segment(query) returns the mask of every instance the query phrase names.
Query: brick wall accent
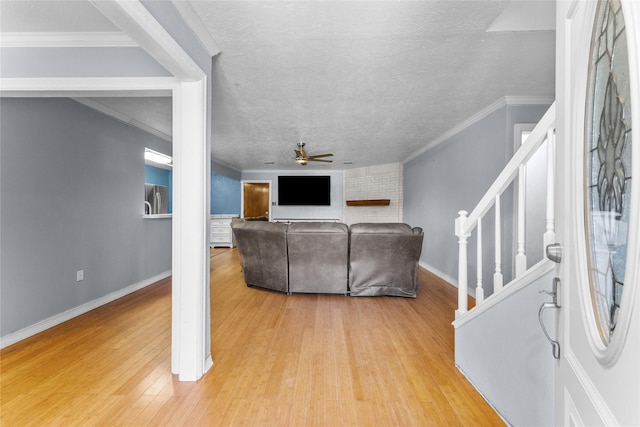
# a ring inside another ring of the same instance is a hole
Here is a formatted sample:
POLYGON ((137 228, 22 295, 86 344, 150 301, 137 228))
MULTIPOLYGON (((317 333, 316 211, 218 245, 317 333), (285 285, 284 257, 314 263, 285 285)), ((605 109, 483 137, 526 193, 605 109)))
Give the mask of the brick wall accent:
POLYGON ((345 170, 343 190, 345 203, 343 217, 345 223, 349 225, 362 222, 373 222, 377 223, 390 222, 402 222, 403 218, 403 165, 399 163, 381 165, 345 170), (365 199, 390 199, 390 206, 359 207, 346 207, 346 200, 362 200, 365 199))

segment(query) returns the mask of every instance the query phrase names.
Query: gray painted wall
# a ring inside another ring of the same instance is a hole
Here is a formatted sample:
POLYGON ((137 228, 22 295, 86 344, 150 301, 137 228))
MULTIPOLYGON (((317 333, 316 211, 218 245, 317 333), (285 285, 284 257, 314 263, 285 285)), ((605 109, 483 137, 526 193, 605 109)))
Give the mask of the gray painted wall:
MULTIPOLYGON (((538 321, 538 309, 543 302, 551 301, 551 297, 538 293, 542 290, 551 291, 552 271, 508 298, 505 302, 496 305, 478 317, 456 329, 455 345, 456 349, 456 364, 474 385, 510 425, 519 426, 554 426, 554 383, 556 364, 552 356, 551 346, 544 336, 538 321)), ((555 330, 557 310, 546 310, 543 318, 548 331, 553 334, 555 330)))
POLYGON ((170 76, 169 72, 142 49, 134 47, 105 47, 101 48, 67 47, 59 47, 53 48, 39 47, 19 48, 5 47, 0 49, 2 60, 0 68, 0 77, 6 78, 45 77, 161 77, 170 76))
POLYGON ((167 145, 163 151, 170 152, 169 143, 137 129, 107 117, 68 99, 4 99, 0 100, 0 117, 2 124, 0 131, 0 230, 0 257, 2 264, 0 275, 0 334, 4 336, 48 318, 171 269, 171 220, 143 220, 144 182, 144 146, 159 147, 167 145), (76 271, 82 269, 85 273, 85 281, 76 282, 76 271))
MULTIPOLYGON (((504 106, 438 145, 406 163, 404 167, 404 221, 414 226, 421 226, 425 232, 421 262, 452 278, 457 279, 458 257, 458 245, 454 230, 454 221, 459 210, 471 211, 513 155, 514 139, 514 125, 518 123, 537 123, 549 106, 512 106, 504 106)), ((506 283, 511 279, 512 266, 511 249, 513 245, 513 189, 508 189, 502 199, 503 226, 502 230, 503 268, 506 283)), ((494 214, 491 208, 483 222, 483 246, 487 254, 493 254, 494 214)), ((472 234, 468 246, 469 284, 476 283, 476 238, 472 234)), ((493 256, 483 258, 483 281, 486 295, 492 294, 493 256)))
POLYGON ((271 207, 271 214, 273 221, 280 218, 291 219, 336 219, 342 222, 344 201, 343 188, 343 171, 329 171, 316 170, 307 172, 289 171, 242 172, 242 180, 270 180, 272 183, 272 201, 277 205, 271 207), (301 206, 277 206, 278 194, 278 175, 327 175, 331 176, 331 206, 315 206, 311 207, 301 206))

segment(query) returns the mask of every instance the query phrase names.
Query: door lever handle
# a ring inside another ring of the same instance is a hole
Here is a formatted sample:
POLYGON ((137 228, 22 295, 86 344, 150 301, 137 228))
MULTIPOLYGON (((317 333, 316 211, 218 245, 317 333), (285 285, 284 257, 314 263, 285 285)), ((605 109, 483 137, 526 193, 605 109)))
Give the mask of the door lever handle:
POLYGON ((560 345, 558 341, 551 338, 546 328, 543 317, 543 314, 546 309, 558 309, 562 307, 558 302, 558 287, 561 282, 558 277, 554 277, 552 284, 552 291, 542 290, 538 292, 552 296, 552 302, 545 302, 540 306, 538 314, 539 322, 545 336, 552 346, 552 354, 555 359, 560 359, 560 345))
POLYGON ((554 310, 559 308, 555 303, 551 302, 546 302, 541 305, 539 309, 538 316, 541 327, 543 332, 545 336, 552 346, 552 354, 555 359, 560 359, 560 345, 558 341, 551 338, 545 326, 543 318, 543 312, 547 309, 553 308, 554 310))

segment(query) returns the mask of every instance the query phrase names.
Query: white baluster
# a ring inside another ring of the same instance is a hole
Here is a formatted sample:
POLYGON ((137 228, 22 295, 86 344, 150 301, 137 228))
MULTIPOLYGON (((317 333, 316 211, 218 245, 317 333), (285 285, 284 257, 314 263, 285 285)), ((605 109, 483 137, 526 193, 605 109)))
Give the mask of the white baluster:
POLYGON ((458 217, 455 221, 455 232, 459 239, 459 248, 458 283, 458 308, 455 313, 456 319, 467 312, 468 303, 467 302, 468 295, 467 294, 467 241, 469 234, 464 232, 465 223, 468 213, 467 211, 462 210, 458 212, 458 217))
POLYGON ((494 293, 498 292, 502 289, 503 285, 503 277, 501 269, 501 219, 500 194, 496 194, 494 209, 495 211, 495 261, 494 284, 494 293))
POLYGON ((555 172, 555 130, 551 127, 547 132, 547 189, 546 212, 546 230, 543 237, 544 251, 548 245, 555 243, 555 208, 554 204, 555 172))
POLYGON ((476 298, 476 304, 482 303, 484 299, 484 293, 482 279, 483 272, 482 257, 482 228, 481 226, 482 222, 482 218, 479 218, 477 224, 477 275, 476 298))
POLYGON ((517 203, 517 248, 515 262, 515 276, 518 277, 526 271, 527 266, 525 245, 526 221, 525 215, 526 207, 526 165, 520 165, 519 169, 517 203))

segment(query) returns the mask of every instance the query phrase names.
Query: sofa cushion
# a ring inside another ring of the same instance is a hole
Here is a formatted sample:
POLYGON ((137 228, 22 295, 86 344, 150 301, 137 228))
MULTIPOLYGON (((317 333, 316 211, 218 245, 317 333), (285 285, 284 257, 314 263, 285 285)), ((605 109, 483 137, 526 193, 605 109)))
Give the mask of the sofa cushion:
POLYGON ((291 233, 347 233, 348 229, 347 225, 341 223, 325 222, 297 222, 289 225, 288 232, 291 233))
POLYGON ((402 223, 358 223, 350 226, 350 230, 352 234, 413 234, 412 229, 408 224, 402 223))
POLYGON ((345 224, 321 222, 302 222, 290 224, 287 235, 289 260, 289 288, 291 293, 335 293, 346 294, 348 290, 348 257, 349 241, 348 228, 345 224))

